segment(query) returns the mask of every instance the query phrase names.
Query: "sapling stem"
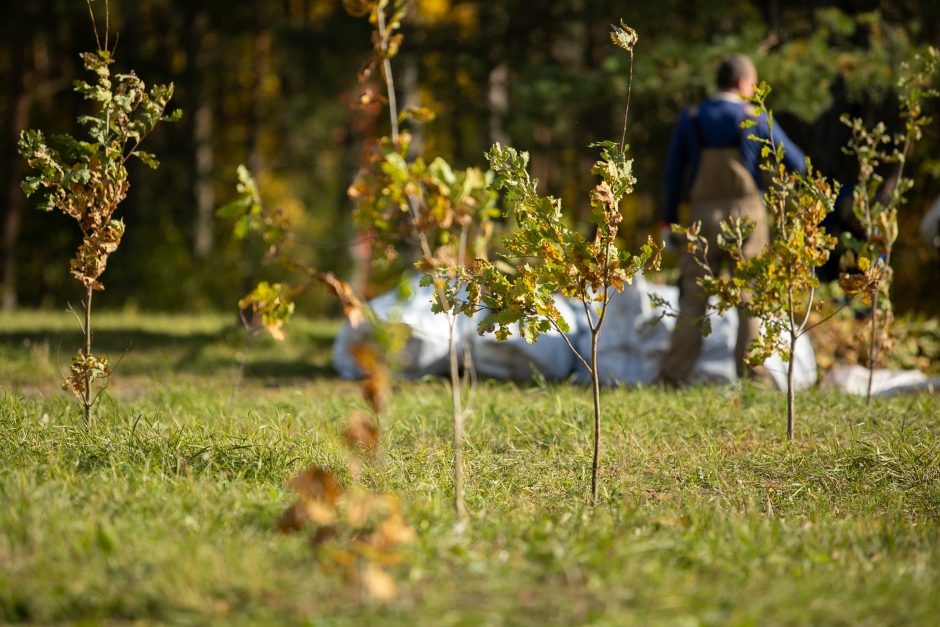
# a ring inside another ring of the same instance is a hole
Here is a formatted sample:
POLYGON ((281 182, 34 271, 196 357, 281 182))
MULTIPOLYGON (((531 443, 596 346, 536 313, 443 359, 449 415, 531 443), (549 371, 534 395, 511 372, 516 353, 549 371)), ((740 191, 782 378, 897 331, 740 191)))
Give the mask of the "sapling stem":
POLYGON ((383 55, 382 64, 384 78, 386 83, 391 129, 391 138, 393 143, 397 143, 399 134, 399 127, 397 105, 395 93, 394 80, 390 60, 387 55, 388 47, 388 37, 385 20, 385 11, 383 7, 379 6, 376 11, 377 25, 379 33, 383 55))
POLYGON ((596 506, 598 497, 598 489, 599 491, 598 479, 600 456, 600 421, 601 415, 599 378, 597 366, 597 355, 598 329, 592 332, 591 347, 591 367, 592 387, 594 414, 594 430, 592 470, 591 499, 592 506, 596 506))
POLYGON ((93 404, 91 386, 91 374, 87 364, 91 358, 92 354, 92 314, 93 286, 89 285, 86 289, 85 316, 85 322, 84 326, 85 338, 84 355, 86 362, 86 367, 84 373, 84 390, 82 398, 85 426, 90 428, 93 416, 93 404))

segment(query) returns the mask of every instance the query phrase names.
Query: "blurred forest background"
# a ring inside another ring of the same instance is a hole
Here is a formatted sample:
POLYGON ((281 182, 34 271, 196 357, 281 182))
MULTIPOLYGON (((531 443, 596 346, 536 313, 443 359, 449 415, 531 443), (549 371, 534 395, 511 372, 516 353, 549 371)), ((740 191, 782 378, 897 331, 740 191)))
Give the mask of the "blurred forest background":
MULTIPOLYGON (((639 32, 628 137, 636 157, 637 191, 627 208, 626 237, 640 239, 658 230, 663 168, 672 127, 680 110, 710 93, 719 58, 735 50, 753 55, 762 77, 774 87, 770 102, 783 126, 823 172, 851 185, 854 180, 853 162, 840 153, 849 131, 837 121, 843 112, 896 125, 895 68, 920 45, 940 42, 940 2, 930 0, 814 2, 799 0, 617 2, 610 0, 416 0, 404 28, 404 47, 394 62, 399 102, 431 107, 439 117, 416 131, 420 146, 458 166, 485 165, 482 154, 495 140, 531 152, 533 172, 548 191, 562 197, 574 222, 586 215, 594 153, 587 144, 619 135, 627 83, 627 63, 608 42, 609 25, 623 19, 639 32)), ((110 30, 118 34, 117 71, 135 70, 147 83, 175 82, 173 106, 184 110, 182 122, 161 127, 147 143, 162 164, 156 172, 132 164, 130 194, 121 211, 128 230, 104 277, 103 307, 157 310, 229 310, 254 282, 272 270, 261 268, 262 244, 232 239, 232 226, 213 213, 235 195, 235 166, 244 162, 258 179, 266 204, 284 208, 300 228, 297 250, 318 267, 349 278, 354 264, 351 207, 345 193, 368 141, 386 132, 387 117, 376 109, 358 109, 357 72, 370 55, 370 26, 344 12, 341 0, 111 0, 110 30)), ((14 147, 21 128, 70 133, 87 105, 70 88, 82 72, 78 53, 95 48, 85 0, 14 1, 2 3, 0 58, 0 218, 3 307, 60 307, 79 300, 80 285, 70 277, 68 263, 80 237, 72 220, 59 213, 45 214, 32 207, 18 186, 26 170, 14 147)), ((940 310, 940 259, 915 236, 919 219, 940 191, 940 134, 936 123, 929 127, 909 166, 916 185, 902 211, 894 293, 899 309, 934 314, 940 310)), ((312 295, 301 310, 305 314, 329 313, 332 299, 312 295)), ((93 4, 103 16, 103 1, 93 4)))

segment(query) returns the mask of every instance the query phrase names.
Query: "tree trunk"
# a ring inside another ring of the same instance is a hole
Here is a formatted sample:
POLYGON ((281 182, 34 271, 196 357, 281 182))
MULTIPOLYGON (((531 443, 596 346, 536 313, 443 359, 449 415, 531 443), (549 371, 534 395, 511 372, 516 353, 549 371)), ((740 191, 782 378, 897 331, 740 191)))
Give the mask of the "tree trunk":
MULTIPOLYGON (((253 42, 252 63, 253 72, 252 97, 247 124, 247 167, 252 176, 263 186, 262 174, 264 159, 261 144, 261 139, 265 109, 264 82, 270 68, 271 34, 263 2, 258 5, 257 29, 254 34, 253 42)), ((242 255, 247 259, 260 259, 266 249, 258 237, 243 239, 242 255)), ((258 271, 253 263, 245 269, 243 288, 246 293, 252 290, 257 283, 258 271)))
POLYGON ((209 27, 208 13, 203 9, 193 19, 193 51, 195 71, 194 81, 195 103, 195 110, 193 118, 193 138, 195 149, 195 164, 194 195, 196 203, 196 218, 194 228, 194 255, 198 258, 207 258, 212 250, 214 240, 213 225, 213 215, 216 202, 212 177, 214 167, 213 136, 213 115, 210 98, 205 87, 210 65, 204 39, 209 27))
POLYGON ((252 175, 256 177, 260 175, 263 164, 263 158, 260 139, 264 113, 264 81, 270 69, 271 35, 264 9, 259 7, 259 25, 254 37, 253 60, 254 77, 252 89, 252 102, 249 122, 248 145, 248 168, 252 175))
MULTIPOLYGON (((20 132, 27 126, 31 100, 27 87, 27 76, 25 42, 18 37, 11 42, 10 61, 10 79, 8 95, 8 102, 11 109, 6 130, 2 162, 5 171, 3 175, 5 186, 2 210, 3 214, 3 237, 2 241, 3 261, 3 271, 2 310, 7 311, 13 310, 18 304, 17 283, 17 248, 25 200, 25 196, 19 186, 23 173, 23 165, 17 151, 17 143, 20 132)), ((15 21, 20 10, 16 1, 10 5, 9 17, 15 21)))
POLYGON ((509 108, 508 82, 509 78, 509 69, 507 63, 498 63, 490 72, 488 76, 488 83, 487 98, 489 110, 489 118, 488 123, 490 144, 500 143, 505 146, 510 143, 509 137, 504 128, 504 120, 509 108))

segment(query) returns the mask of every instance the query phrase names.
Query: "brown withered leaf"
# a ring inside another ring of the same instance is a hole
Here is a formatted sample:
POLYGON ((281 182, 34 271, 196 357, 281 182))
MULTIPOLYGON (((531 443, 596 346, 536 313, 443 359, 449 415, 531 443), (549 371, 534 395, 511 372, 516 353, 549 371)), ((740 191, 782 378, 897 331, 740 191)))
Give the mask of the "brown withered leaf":
POLYGON ((619 27, 611 25, 612 32, 610 33, 611 40, 615 45, 622 48, 627 51, 632 53, 635 46, 638 40, 638 36, 635 30, 629 26, 621 19, 619 27))
POLYGON ((365 343, 357 343, 352 346, 350 351, 359 368, 365 373, 365 378, 362 384, 363 394, 377 415, 384 411, 390 393, 388 372, 383 359, 378 351, 373 345, 365 343))
POLYGON ((363 82, 367 80, 371 77, 377 66, 377 61, 373 58, 366 63, 362 67, 358 73, 358 78, 359 82, 363 82))
POLYGON ((381 602, 389 602, 395 599, 397 592, 397 587, 395 581, 391 575, 373 563, 369 563, 362 571, 361 579, 365 589, 369 596, 374 600, 381 602))
POLYGON ((383 496, 370 493, 360 493, 362 494, 351 495, 346 499, 344 499, 345 511, 345 520, 352 528, 363 528, 377 511, 382 511, 386 506, 386 501, 383 496))
POLYGON ((333 474, 313 465, 289 482, 289 487, 298 494, 298 500, 284 511, 277 524, 277 529, 284 533, 297 532, 311 522, 321 526, 331 526, 337 522, 336 503, 344 491, 333 474))
POLYGON ((298 501, 285 509, 278 521, 276 527, 281 533, 291 533, 299 531, 305 526, 307 521, 304 512, 298 501))
POLYGON ((402 544, 409 544, 415 540, 415 532, 405 521, 400 512, 394 510, 377 528, 375 536, 375 545, 381 547, 393 547, 402 544))
POLYGON ((603 205, 610 207, 614 206, 614 197, 609 185, 606 181, 602 181, 596 185, 592 193, 597 203, 603 205))
POLYGON ((367 449, 372 449, 379 443, 379 428, 374 422, 369 415, 364 412, 358 411, 352 411, 349 416, 343 434, 348 446, 351 448, 361 447, 367 449))
POLYGON ((337 521, 337 513, 335 507, 331 504, 320 500, 301 497, 298 503, 298 507, 302 510, 304 518, 309 521, 321 526, 329 526, 334 525, 337 521))
POLYGON ((292 479, 287 485, 302 498, 321 501, 333 505, 341 497, 344 491, 333 473, 313 465, 292 479))
POLYGON ((847 296, 853 296, 871 288, 878 279, 873 276, 871 271, 859 273, 850 273, 844 272, 840 274, 838 281, 841 288, 847 296))
POLYGON ((316 529, 310 536, 310 543, 311 547, 316 548, 337 536, 337 531, 335 527, 322 526, 316 529))
POLYGON ((344 314, 348 320, 352 328, 356 328, 361 325, 364 319, 364 308, 362 303, 355 294, 351 286, 347 283, 337 278, 331 273, 318 273, 317 277, 332 290, 340 301, 344 310, 344 314))
POLYGON ((389 394, 387 382, 383 379, 379 379, 375 377, 371 377, 363 381, 362 387, 365 398, 370 403, 377 414, 382 413, 387 404, 389 394))

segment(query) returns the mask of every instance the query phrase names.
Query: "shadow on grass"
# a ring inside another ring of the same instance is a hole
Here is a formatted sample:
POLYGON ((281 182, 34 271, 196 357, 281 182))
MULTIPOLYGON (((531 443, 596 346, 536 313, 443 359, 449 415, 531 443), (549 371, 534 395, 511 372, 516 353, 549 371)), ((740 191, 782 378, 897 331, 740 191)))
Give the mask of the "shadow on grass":
MULTIPOLYGON (((240 328, 229 326, 216 331, 155 331, 129 328, 123 329, 101 329, 94 332, 94 352, 109 355, 113 364, 120 360, 119 371, 130 374, 157 374, 161 372, 209 374, 222 370, 242 370, 242 375, 249 378, 293 379, 334 378, 336 373, 329 364, 333 338, 331 334, 323 332, 296 333, 284 344, 277 344, 267 338, 249 338, 240 328)), ((0 333, 0 349, 9 354, 22 353, 26 358, 37 347, 46 347, 50 360, 64 369, 73 353, 84 344, 84 337, 79 330, 40 329, 0 333)))

